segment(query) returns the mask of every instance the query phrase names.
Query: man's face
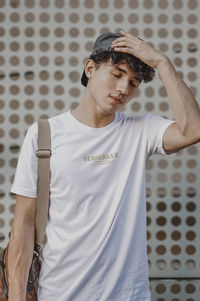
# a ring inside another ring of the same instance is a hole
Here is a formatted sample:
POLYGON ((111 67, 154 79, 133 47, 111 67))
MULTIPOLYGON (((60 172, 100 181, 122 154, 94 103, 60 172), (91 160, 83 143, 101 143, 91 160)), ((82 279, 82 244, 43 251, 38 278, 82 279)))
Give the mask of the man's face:
POLYGON ((89 89, 89 93, 91 94, 92 98, 96 103, 105 112, 109 113, 113 113, 122 109, 134 96, 140 84, 140 80, 136 74, 132 71, 127 63, 121 63, 117 65, 112 65, 110 59, 107 63, 102 63, 99 68, 96 69, 94 63, 91 59, 91 70, 89 67, 90 72, 90 76, 87 89, 89 89))

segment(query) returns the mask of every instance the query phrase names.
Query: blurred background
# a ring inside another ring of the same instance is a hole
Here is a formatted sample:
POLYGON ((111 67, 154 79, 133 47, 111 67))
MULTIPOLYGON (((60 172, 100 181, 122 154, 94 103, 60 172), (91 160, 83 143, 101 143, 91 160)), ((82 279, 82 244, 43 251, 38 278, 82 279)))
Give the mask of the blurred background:
MULTIPOLYGON (((8 236, 12 222, 15 204, 15 197, 10 191, 20 150, 27 128, 39 118, 47 118, 76 107, 80 101, 85 88, 80 83, 80 78, 86 61, 93 47, 94 42, 98 35, 107 31, 118 32, 122 29, 143 39, 170 57, 176 69, 190 88, 199 103, 200 85, 199 81, 200 69, 199 53, 200 37, 200 4, 199 0, 95 0, 0 0, 0 245, 5 246, 8 241, 8 236)), ((200 301, 200 295, 200 164, 199 159, 200 145, 196 144, 182 151, 178 155, 170 157, 158 156, 152 156, 147 162, 146 180, 147 184, 147 229, 149 268, 149 274, 152 293, 152 301, 200 301)), ((139 115, 150 113, 174 119, 164 87, 157 73, 155 80, 141 86, 136 98, 123 111, 129 115, 139 115)))

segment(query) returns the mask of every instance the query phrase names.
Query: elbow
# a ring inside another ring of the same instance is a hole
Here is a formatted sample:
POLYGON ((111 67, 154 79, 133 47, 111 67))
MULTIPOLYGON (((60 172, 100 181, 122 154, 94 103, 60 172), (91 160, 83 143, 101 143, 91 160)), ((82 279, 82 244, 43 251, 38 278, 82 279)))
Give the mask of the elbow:
POLYGON ((195 144, 200 142, 200 135, 196 135, 192 137, 191 140, 191 144, 195 144))
POLYGON ((194 143, 196 143, 200 142, 200 128, 198 128, 198 130, 196 132, 195 138, 196 142, 194 143))
POLYGON ((190 127, 190 129, 186 127, 182 133, 183 136, 193 144, 200 142, 200 127, 191 129, 190 127))
POLYGON ((189 138, 190 141, 190 145, 195 144, 200 142, 200 134, 195 135, 191 136, 189 138))

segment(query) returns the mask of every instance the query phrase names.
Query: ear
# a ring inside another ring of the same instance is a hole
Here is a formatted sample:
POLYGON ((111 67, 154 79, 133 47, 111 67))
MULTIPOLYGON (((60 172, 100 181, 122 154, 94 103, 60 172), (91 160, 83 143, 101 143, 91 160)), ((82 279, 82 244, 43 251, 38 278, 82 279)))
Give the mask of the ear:
POLYGON ((88 59, 85 64, 85 73, 89 80, 90 77, 91 79, 92 74, 95 69, 95 63, 92 59, 88 59))

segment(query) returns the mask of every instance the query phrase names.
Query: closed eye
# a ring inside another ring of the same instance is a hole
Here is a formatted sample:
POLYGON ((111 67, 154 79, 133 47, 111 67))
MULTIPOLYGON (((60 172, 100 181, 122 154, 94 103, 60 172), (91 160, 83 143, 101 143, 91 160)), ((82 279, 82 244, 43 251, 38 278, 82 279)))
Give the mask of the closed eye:
MULTIPOLYGON (((130 81, 130 86, 137 88, 139 86, 136 84, 132 81, 130 81)), ((120 78, 121 77, 120 73, 119 75, 112 73, 115 77, 120 78)))
POLYGON ((133 82, 130 82, 130 85, 136 88, 137 88, 137 84, 136 86, 133 82))
POLYGON ((121 75, 117 75, 113 73, 112 73, 115 77, 119 78, 120 76, 121 75))

